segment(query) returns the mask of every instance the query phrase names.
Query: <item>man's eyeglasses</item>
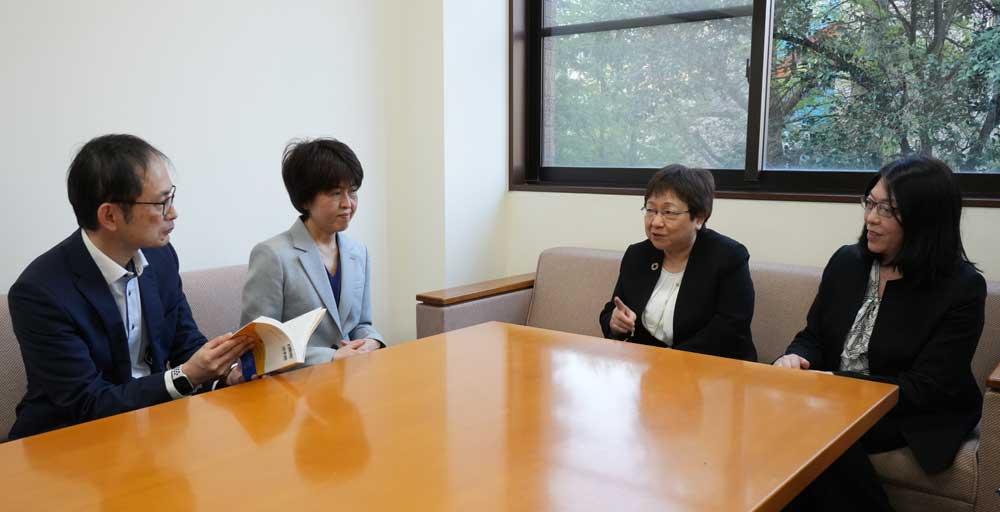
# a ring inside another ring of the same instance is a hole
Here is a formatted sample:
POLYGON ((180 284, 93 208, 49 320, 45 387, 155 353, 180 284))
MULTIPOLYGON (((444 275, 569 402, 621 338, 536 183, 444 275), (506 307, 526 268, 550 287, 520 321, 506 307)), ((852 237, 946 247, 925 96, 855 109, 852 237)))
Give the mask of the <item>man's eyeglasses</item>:
POLYGON ((136 201, 115 201, 116 203, 134 205, 152 205, 161 206, 162 210, 162 216, 166 219, 169 211, 173 204, 176 192, 176 186, 172 186, 168 195, 164 201, 158 202, 136 201))
POLYGON ((894 218, 898 209, 887 203, 874 201, 871 197, 866 196, 861 198, 861 204, 865 212, 867 213, 874 209, 875 209, 878 216, 885 218, 894 218))
POLYGON ((642 207, 641 210, 647 219, 653 219, 658 215, 662 216, 666 220, 672 220, 678 218, 679 216, 690 212, 689 210, 683 211, 662 210, 646 207, 642 207))

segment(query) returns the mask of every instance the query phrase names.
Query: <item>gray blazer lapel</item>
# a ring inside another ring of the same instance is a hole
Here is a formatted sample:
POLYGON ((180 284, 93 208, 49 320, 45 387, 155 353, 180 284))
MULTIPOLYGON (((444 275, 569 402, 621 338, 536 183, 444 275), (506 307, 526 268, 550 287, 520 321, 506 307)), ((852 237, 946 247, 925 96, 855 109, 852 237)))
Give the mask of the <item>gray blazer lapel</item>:
MULTIPOLYGON (((341 318, 348 318, 348 314, 354 305, 355 299, 361 299, 355 296, 354 291, 358 286, 359 280, 365 279, 362 267, 361 255, 357 245, 348 238, 338 233, 338 240, 340 251, 341 287, 341 300, 339 306, 339 314, 341 318)), ((345 338, 350 334, 345 332, 345 338)))
POLYGON ((302 222, 297 219, 290 230, 294 247, 302 253, 298 256, 305 272, 321 299, 328 314, 332 319, 337 327, 338 331, 343 332, 341 325, 339 311, 331 287, 327 271, 324 265, 317 246, 302 222))

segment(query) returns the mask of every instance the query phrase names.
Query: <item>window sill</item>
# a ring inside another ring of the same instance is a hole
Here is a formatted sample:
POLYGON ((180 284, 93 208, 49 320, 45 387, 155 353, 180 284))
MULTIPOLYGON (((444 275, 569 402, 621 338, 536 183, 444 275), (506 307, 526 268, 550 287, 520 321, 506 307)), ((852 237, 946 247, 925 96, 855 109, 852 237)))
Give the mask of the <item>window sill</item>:
MULTIPOLYGON (((719 199, 735 199, 767 201, 825 202, 830 203, 856 203, 861 194, 784 193, 780 192, 725 190, 716 190, 715 197, 719 199)), ((641 196, 645 193, 645 188, 549 184, 510 184, 509 191, 563 193, 600 194, 621 195, 634 195, 641 196)), ((969 207, 1000 208, 1000 198, 963 198, 963 207, 969 207)))

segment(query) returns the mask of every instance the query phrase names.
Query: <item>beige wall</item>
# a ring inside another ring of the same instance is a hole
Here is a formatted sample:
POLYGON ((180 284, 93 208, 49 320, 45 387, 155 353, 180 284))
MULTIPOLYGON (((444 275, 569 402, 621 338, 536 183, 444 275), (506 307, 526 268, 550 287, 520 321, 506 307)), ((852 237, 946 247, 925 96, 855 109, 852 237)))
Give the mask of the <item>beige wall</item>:
POLYGON ((389 314, 380 318, 378 324, 392 343, 415 337, 415 295, 419 292, 443 287, 445 278, 444 170, 442 17, 441 0, 394 0, 385 3, 382 15, 386 34, 382 39, 385 49, 380 62, 388 71, 385 101, 391 112, 387 127, 391 149, 388 170, 389 182, 388 201, 384 206, 387 216, 391 267, 388 272, 390 286, 388 296, 389 314))
MULTIPOLYGON (((623 250, 627 245, 644 239, 641 215, 642 197, 636 196, 510 192, 507 202, 507 238, 510 249, 506 257, 508 274, 533 271, 538 253, 548 247, 566 245, 623 250)), ((807 265, 823 267, 837 247, 857 240, 861 225, 861 208, 852 204, 733 200, 717 200, 708 226, 745 243, 753 260, 807 265)), ((1000 241, 997 236, 1000 219, 1000 209, 969 208, 964 212, 963 235, 969 257, 977 262, 989 280, 1000 280, 1000 241)))

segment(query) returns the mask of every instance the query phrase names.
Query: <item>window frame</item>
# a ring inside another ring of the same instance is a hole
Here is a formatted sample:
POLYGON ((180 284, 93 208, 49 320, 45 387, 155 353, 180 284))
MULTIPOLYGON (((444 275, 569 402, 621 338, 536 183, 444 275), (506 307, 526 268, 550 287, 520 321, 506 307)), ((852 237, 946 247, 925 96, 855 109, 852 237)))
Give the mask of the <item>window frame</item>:
MULTIPOLYGON (((706 21, 747 15, 745 7, 709 10, 588 23, 543 29, 543 2, 539 0, 509 0, 508 174, 508 188, 512 191, 526 191, 642 195, 647 181, 659 169, 642 168, 543 166, 541 161, 543 66, 543 37, 679 23, 706 21)), ((710 169, 716 181, 716 198, 826 202, 855 202, 876 170, 856 171, 821 171, 801 169, 765 169, 763 163, 766 131, 769 71, 767 57, 771 51, 772 14, 773 0, 753 0, 751 26, 751 53, 749 61, 749 90, 746 155, 743 169, 710 169)), ((956 173, 966 206, 1000 207, 1000 172, 994 173, 956 173)))

